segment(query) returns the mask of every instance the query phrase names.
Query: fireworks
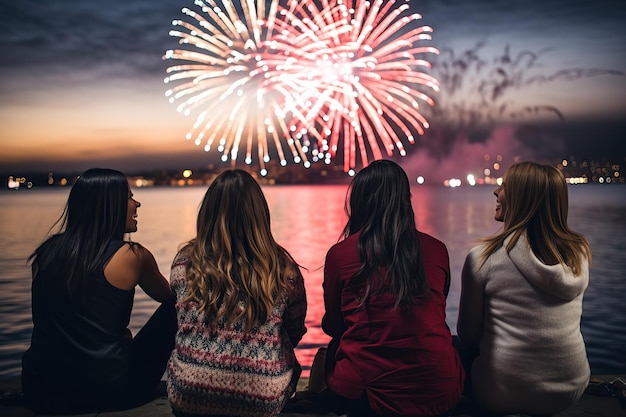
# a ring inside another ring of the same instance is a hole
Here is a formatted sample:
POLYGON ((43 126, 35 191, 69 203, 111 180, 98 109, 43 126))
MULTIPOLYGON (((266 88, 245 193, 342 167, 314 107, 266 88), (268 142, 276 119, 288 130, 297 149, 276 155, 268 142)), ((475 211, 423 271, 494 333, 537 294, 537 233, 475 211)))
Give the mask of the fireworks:
POLYGON ((428 61, 418 57, 438 51, 422 43, 431 39, 432 28, 425 26, 417 27, 412 23, 422 16, 409 13, 409 2, 332 0, 308 1, 294 0, 269 2, 244 0, 235 6, 227 1, 195 0, 202 13, 186 8, 182 12, 195 23, 176 20, 172 24, 183 29, 169 32, 190 48, 168 51, 163 58, 183 61, 169 68, 166 83, 181 82, 166 93, 182 113, 200 112, 187 137, 198 145, 205 144, 205 151, 216 146, 224 161, 237 159, 239 149, 245 147, 245 163, 252 163, 255 144, 262 175, 272 153, 278 155, 281 165, 287 165, 287 153, 293 162, 306 165, 322 160, 328 163, 339 154, 343 155, 345 171, 356 168, 357 156, 364 167, 370 159, 379 159, 397 149, 402 156, 406 153, 403 142, 413 143, 414 134, 422 134, 428 123, 420 111, 420 103, 435 104, 426 91, 438 91, 437 79, 417 69, 431 66, 428 61))

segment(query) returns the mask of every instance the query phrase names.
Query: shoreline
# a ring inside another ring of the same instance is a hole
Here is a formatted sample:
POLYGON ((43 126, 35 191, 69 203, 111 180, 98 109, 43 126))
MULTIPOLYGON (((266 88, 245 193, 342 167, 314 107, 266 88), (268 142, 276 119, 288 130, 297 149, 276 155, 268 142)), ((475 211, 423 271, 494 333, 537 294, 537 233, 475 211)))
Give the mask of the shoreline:
MULTIPOLYGON (((605 389, 606 384, 621 378, 623 382, 626 378, 626 375, 592 375, 588 389, 580 400, 567 410, 553 417, 613 417, 626 416, 626 390, 621 390, 621 398, 609 395, 609 390, 605 389)), ((309 377, 299 379, 296 395, 286 406, 280 417, 334 417, 339 415, 331 411, 324 410, 322 397, 312 394, 308 391, 309 377)), ((174 417, 165 392, 165 384, 162 380, 153 400, 141 406, 125 410, 87 413, 78 415, 82 417, 174 417)), ((23 405, 21 398, 21 390, 19 377, 0 381, 0 416, 13 417, 36 417, 40 415, 32 411, 23 405)), ((480 417, 475 414, 469 414, 460 407, 459 411, 452 414, 452 416, 465 417, 480 417)))

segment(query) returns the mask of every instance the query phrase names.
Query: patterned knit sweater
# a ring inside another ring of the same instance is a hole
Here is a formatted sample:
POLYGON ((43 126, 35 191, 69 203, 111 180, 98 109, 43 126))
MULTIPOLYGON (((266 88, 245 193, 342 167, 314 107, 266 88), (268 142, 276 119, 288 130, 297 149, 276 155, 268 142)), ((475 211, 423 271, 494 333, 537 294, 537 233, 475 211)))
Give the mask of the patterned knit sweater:
POLYGON ((194 302, 181 302, 186 292, 186 266, 189 260, 179 253, 173 263, 170 280, 170 284, 175 294, 178 323, 175 346, 168 365, 167 386, 168 396, 173 409, 179 413, 195 415, 214 415, 252 417, 277 416, 295 390, 301 370, 294 353, 294 348, 307 330, 304 324, 307 305, 303 279, 299 273, 290 279, 293 289, 290 296, 284 295, 274 307, 267 322, 248 331, 244 331, 243 321, 227 326, 223 321, 215 324, 206 324, 198 314, 198 304, 194 302))

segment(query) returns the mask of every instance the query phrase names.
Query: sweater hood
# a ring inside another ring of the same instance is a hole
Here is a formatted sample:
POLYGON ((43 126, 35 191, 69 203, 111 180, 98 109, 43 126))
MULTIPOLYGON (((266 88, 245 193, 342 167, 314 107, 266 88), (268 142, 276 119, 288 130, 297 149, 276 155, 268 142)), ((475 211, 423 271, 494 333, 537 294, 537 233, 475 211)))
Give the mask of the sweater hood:
MULTIPOLYGON (((526 280, 535 286, 552 295, 561 299, 569 301, 572 300, 584 292, 588 285, 589 278, 588 261, 584 259, 581 272, 578 276, 574 274, 570 267, 561 264, 553 265, 546 265, 539 260, 533 253, 525 235, 521 235, 516 244, 511 250, 508 255, 511 260, 526 280)), ((509 236, 504 242, 504 247, 506 247, 513 236, 509 236)))

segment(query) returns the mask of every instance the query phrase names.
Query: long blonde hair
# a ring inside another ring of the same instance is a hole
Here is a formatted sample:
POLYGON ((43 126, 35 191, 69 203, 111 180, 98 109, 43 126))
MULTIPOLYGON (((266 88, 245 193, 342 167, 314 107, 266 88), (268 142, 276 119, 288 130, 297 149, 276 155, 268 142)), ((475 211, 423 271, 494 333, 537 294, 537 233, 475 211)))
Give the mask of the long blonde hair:
POLYGON ((502 246, 506 238, 512 236, 506 247, 507 252, 513 248, 521 236, 525 233, 533 252, 542 262, 548 265, 562 264, 570 267, 576 276, 582 272, 583 262, 585 257, 591 265, 591 251, 589 243, 582 235, 571 230, 567 225, 568 209, 568 192, 565 178, 559 170, 551 166, 532 162, 521 162, 508 167, 503 185, 506 199, 506 208, 504 216, 504 229, 494 236, 483 239, 485 246, 481 254, 482 262, 502 246))
POLYGON ((222 172, 214 181, 206 192, 198 214, 196 238, 190 240, 182 250, 190 259, 187 269, 187 293, 182 302, 194 301, 199 304, 199 310, 209 322, 223 320, 231 324, 243 318, 245 325, 248 329, 265 322, 279 299, 289 287, 289 278, 299 272, 298 266, 288 252, 276 243, 271 233, 269 208, 259 185, 249 173, 239 169, 222 172))

